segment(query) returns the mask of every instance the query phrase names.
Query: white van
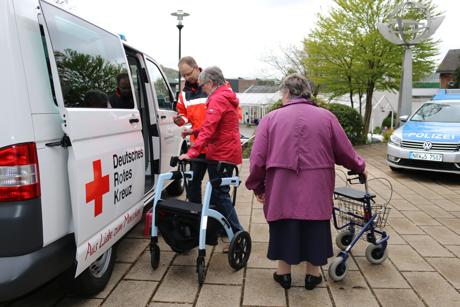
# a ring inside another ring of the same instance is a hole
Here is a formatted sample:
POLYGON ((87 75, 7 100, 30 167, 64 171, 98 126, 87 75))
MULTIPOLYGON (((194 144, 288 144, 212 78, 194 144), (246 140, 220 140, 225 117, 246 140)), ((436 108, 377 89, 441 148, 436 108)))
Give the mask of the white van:
MULTIPOLYGON (((141 219, 144 206, 152 200, 157 173, 170 171, 169 160, 187 149, 178 129, 171 119, 174 114, 174 97, 167 81, 158 64, 147 55, 125 44, 115 35, 42 0, 1 0, 0 5, 0 212, 0 301, 6 301, 24 294, 67 270, 74 270, 76 288, 80 293, 89 294, 103 290, 113 269, 115 255, 114 244, 141 219)), ((180 181, 171 183, 168 189, 171 194, 181 194, 184 186, 180 181)))

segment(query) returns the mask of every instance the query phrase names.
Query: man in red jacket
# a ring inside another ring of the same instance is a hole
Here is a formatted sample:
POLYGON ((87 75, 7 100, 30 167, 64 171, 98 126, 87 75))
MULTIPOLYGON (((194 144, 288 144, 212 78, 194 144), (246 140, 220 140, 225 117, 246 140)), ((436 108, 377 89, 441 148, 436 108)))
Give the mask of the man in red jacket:
MULTIPOLYGON (((183 160, 197 157, 207 145, 206 159, 210 160, 230 162, 236 165, 242 163, 242 150, 240 142, 239 121, 239 101, 234 92, 229 87, 225 85, 225 80, 221 70, 217 67, 210 67, 201 72, 199 80, 202 90, 208 94, 206 114, 201 128, 197 129, 187 129, 183 131, 183 135, 189 135, 193 134, 197 137, 193 145, 186 154, 181 155, 179 159, 183 160)), ((211 203, 216 206, 217 210, 226 216, 235 232, 243 230, 231 201, 229 192, 230 186, 225 186, 213 190, 211 198, 211 203)), ((219 177, 216 164, 208 164, 208 172, 210 179, 219 177)))

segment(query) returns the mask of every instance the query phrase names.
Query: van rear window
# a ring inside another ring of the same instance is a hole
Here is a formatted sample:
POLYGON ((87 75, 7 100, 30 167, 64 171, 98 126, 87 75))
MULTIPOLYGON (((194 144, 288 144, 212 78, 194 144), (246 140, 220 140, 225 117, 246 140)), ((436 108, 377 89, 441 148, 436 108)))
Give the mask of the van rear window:
POLYGON ((52 47, 58 71, 65 106, 71 108, 134 108, 134 101, 129 76, 127 70, 127 64, 122 45, 118 37, 96 26, 44 2, 41 2, 52 47))

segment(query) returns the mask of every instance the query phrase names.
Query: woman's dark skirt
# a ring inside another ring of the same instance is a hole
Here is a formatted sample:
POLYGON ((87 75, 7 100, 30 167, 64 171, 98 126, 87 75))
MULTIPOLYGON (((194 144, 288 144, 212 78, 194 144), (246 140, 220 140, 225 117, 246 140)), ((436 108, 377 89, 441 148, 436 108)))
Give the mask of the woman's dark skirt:
POLYGON ((316 266, 327 265, 327 259, 333 256, 331 233, 330 224, 329 220, 325 221, 303 220, 279 220, 277 221, 269 222, 269 244, 267 257, 272 260, 282 260, 292 265, 298 264, 301 262, 307 261, 316 266))

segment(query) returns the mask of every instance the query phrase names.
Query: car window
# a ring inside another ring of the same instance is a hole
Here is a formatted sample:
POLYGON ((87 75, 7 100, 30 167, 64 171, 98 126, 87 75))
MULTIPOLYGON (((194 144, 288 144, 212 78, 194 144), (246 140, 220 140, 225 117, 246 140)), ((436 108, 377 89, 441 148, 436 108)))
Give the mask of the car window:
POLYGON ((460 122, 460 103, 451 104, 447 103, 425 103, 413 116, 411 119, 412 121, 435 122, 460 122))
POLYGON ((116 36, 42 1, 42 9, 46 18, 46 22, 58 71, 65 106, 71 108, 87 107, 92 108, 134 108, 134 101, 128 73, 126 59, 120 41, 116 36))
POLYGON ((173 99, 171 93, 168 88, 167 83, 164 77, 159 69, 156 64, 147 59, 147 66, 150 78, 155 90, 159 108, 169 110, 174 110, 173 99))

